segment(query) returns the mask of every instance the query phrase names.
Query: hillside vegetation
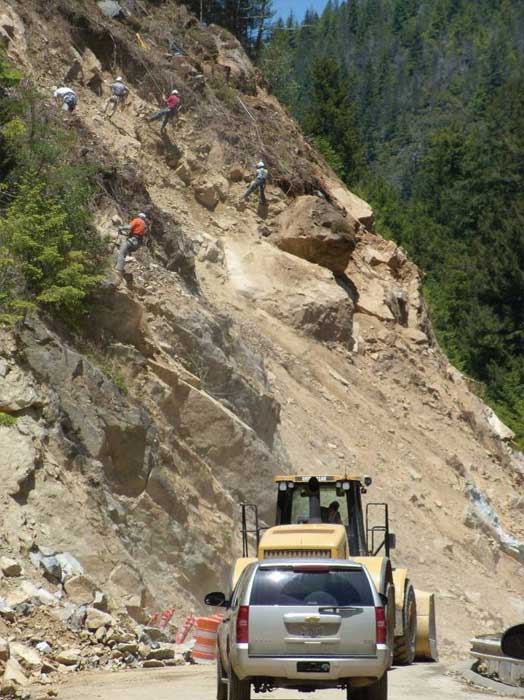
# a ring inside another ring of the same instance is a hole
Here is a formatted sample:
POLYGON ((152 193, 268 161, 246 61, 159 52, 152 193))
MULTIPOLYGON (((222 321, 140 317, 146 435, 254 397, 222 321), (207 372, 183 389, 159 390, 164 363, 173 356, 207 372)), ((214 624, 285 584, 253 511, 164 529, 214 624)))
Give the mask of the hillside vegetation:
POLYGON ((481 383, 479 389, 515 430, 521 442, 524 434, 524 275, 524 246, 521 233, 524 216, 524 37, 524 5, 502 0, 354 0, 339 4, 329 3, 321 17, 309 11, 300 26, 292 19, 275 30, 264 57, 266 72, 273 77, 275 92, 285 100, 327 158, 348 183, 365 193, 376 209, 379 230, 404 246, 425 272, 425 294, 430 303, 437 334, 451 361, 481 383))
POLYGON ((2 179, 0 201, 4 217, 0 238, 0 321, 10 324, 22 318, 24 314, 39 305, 73 322, 82 314, 88 295, 101 280, 107 248, 92 228, 89 201, 95 191, 95 165, 84 160, 74 134, 65 129, 42 95, 5 56, 0 56, 0 123, 3 137, 0 146, 0 166, 2 179))
MULTIPOLYGON (((179 2, 120 0, 128 14, 108 19, 95 0, 0 0, 0 33, 5 46, 1 100, 2 202, 1 255, 12 281, 4 278, 0 335, 0 503, 0 554, 18 574, 0 579, 0 597, 9 606, 0 619, 0 637, 29 645, 46 631, 54 677, 61 677, 64 658, 71 668, 125 667, 149 662, 155 649, 113 656, 115 620, 133 645, 152 614, 174 608, 171 633, 191 609, 203 613, 203 594, 228 585, 232 563, 241 551, 239 502, 258 503, 263 523, 274 523, 275 474, 358 473, 372 475, 371 501, 387 501, 398 541, 393 563, 407 567, 414 585, 437 594, 440 653, 453 660, 465 652, 472 634, 494 632, 522 620, 524 531, 520 493, 524 480, 522 461, 508 446, 508 432, 439 349, 421 292, 420 270, 399 246, 381 236, 370 206, 347 188, 268 88, 268 83, 229 30, 203 24, 179 2), (117 228, 146 211, 152 225, 145 245, 127 259, 122 280, 112 270, 120 240, 117 228), (163 105, 162 94, 177 87, 184 107, 163 133, 145 118, 163 105), (115 76, 122 75, 131 94, 110 119, 101 111, 115 76), (261 158, 268 166, 267 204, 243 197, 261 158), (66 83, 78 93, 78 109, 68 115, 52 100, 53 86, 66 83), (58 556, 75 563, 80 582, 65 569, 50 582, 40 562, 58 556), (95 622, 108 630, 94 636, 91 606, 102 597, 109 616, 95 622), (173 40, 183 43, 184 55, 171 49, 173 40)), ((343 88, 348 72, 327 56, 316 65, 317 110, 310 109, 307 131, 345 179, 367 178, 369 156, 361 138, 358 105, 343 88)), ((42 655, 37 673, 48 665, 42 655)))

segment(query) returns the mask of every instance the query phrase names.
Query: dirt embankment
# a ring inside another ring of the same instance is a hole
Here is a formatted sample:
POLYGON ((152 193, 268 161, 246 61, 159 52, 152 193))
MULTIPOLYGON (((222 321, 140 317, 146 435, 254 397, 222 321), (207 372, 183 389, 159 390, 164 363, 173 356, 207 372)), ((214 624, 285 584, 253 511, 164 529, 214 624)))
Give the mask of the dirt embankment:
MULTIPOLYGON (((128 263, 126 279, 117 289, 110 278, 91 316, 85 338, 71 338, 38 317, 0 338, 1 408, 18 418, 15 427, 0 427, 0 473, 8 487, 0 499, 4 515, 1 552, 26 563, 34 546, 72 553, 99 590, 110 593, 117 612, 137 618, 173 605, 178 623, 208 588, 223 584, 239 547, 237 502, 242 499, 258 501, 269 519, 273 497, 271 477, 281 471, 324 473, 350 468, 374 476, 373 500, 388 499, 399 546, 394 560, 409 566, 416 586, 437 591, 441 651, 446 655, 463 654, 470 634, 493 630, 522 618, 521 553, 501 536, 501 530, 519 538, 521 468, 500 437, 500 427, 437 347, 422 297, 418 270, 395 245, 372 231, 372 211, 337 180, 273 97, 232 36, 217 27, 203 28, 183 8, 167 2, 130 22, 105 18, 94 1, 41 3, 0 1, 0 28, 8 53, 48 94, 53 83, 68 82, 79 92, 79 108, 68 124, 79 132, 86 154, 100 161, 106 195, 96 201, 98 233, 116 238, 116 223, 146 208, 153 220, 150 244, 128 263), (163 136, 143 118, 175 84, 182 94, 184 110, 163 136), (267 208, 238 203, 260 157, 271 171, 267 208), (132 90, 127 105, 108 121, 100 111, 113 75, 122 74, 132 90), (480 493, 500 522, 486 525, 480 493), (170 38, 183 46, 184 56, 169 53, 170 38)), ((16 637, 17 616, 3 621, 3 636, 16 637)))

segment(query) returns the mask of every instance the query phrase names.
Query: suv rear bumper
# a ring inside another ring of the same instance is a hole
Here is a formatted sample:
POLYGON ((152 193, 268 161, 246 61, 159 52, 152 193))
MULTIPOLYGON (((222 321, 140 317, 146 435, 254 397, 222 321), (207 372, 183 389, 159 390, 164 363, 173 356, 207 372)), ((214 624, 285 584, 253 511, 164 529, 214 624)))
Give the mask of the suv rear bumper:
POLYGON ((232 645, 230 652, 230 661, 237 676, 241 679, 261 677, 279 679, 314 681, 331 681, 346 678, 379 678, 386 672, 388 664, 388 653, 386 645, 377 645, 377 655, 372 657, 264 657, 248 656, 248 644, 232 645), (330 666, 330 671, 326 673, 306 673, 297 671, 297 662, 311 662, 313 661, 328 662, 330 666))

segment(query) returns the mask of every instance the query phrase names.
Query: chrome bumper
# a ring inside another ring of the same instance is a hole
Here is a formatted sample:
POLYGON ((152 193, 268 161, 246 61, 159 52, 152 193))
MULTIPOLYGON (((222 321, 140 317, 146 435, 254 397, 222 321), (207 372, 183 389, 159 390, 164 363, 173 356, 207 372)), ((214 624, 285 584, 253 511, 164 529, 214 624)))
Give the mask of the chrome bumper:
POLYGON ((315 657, 311 656, 303 657, 265 657, 249 656, 247 644, 232 645, 230 652, 230 661, 237 676, 241 679, 261 677, 276 679, 320 681, 331 681, 346 678, 369 677, 380 678, 387 669, 388 661, 387 645, 377 645, 377 655, 372 657, 315 657), (297 662, 313 662, 311 661, 330 662, 330 671, 326 673, 306 673, 297 671, 297 662))

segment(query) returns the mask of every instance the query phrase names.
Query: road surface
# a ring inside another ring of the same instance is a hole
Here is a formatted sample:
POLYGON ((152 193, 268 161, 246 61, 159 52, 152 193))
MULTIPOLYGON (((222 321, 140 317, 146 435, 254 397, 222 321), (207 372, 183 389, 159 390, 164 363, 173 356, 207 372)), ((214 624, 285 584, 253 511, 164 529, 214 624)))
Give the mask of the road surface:
MULTIPOLYGON (((204 666, 184 666, 163 670, 137 670, 115 673, 104 672, 80 675, 68 681, 66 685, 59 688, 58 700, 215 700, 215 674, 214 667, 204 666)), ((479 700, 486 697, 486 692, 475 690, 446 674, 446 668, 439 664, 417 664, 408 668, 395 668, 390 672, 389 683, 389 700, 479 700)), ((262 695, 252 694, 254 698, 273 700, 342 700, 344 693, 335 690, 305 694, 289 691, 280 691, 262 695)))

